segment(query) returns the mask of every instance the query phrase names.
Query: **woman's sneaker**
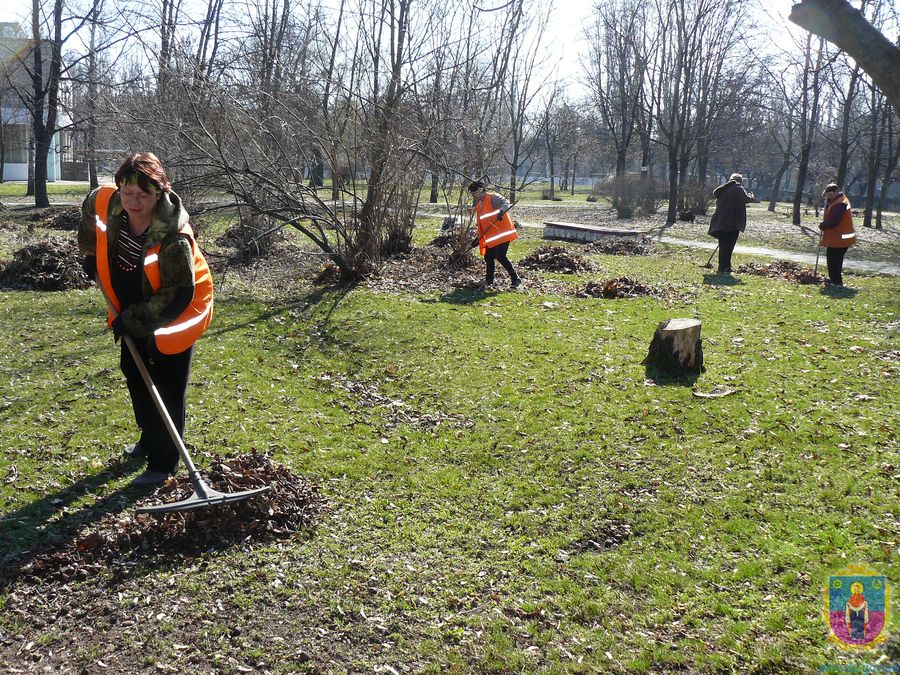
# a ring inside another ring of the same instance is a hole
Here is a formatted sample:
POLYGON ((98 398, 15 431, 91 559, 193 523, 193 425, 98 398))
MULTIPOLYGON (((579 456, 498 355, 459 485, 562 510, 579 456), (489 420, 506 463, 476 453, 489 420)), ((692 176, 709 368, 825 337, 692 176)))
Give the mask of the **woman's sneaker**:
POLYGON ((127 447, 123 451, 123 456, 128 460, 145 459, 147 454, 145 449, 139 441, 127 447))

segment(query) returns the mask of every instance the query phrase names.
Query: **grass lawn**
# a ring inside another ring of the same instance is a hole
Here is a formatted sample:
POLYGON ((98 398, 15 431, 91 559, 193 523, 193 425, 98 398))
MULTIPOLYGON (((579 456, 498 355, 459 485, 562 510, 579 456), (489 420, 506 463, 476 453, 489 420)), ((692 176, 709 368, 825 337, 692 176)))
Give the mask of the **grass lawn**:
MULTIPOLYGON (((871 564, 894 585, 899 581, 900 374, 898 282, 895 278, 847 275, 853 291, 837 294, 776 279, 747 276, 728 286, 698 268, 707 254, 661 245, 652 256, 592 256, 599 270, 580 278, 549 274, 564 284, 624 276, 675 288, 674 299, 585 300, 568 295, 461 290, 431 295, 377 293, 365 287, 316 289, 296 278, 291 292, 269 290, 264 267, 218 279, 216 320, 196 349, 189 399, 187 438, 205 467, 211 454, 237 455, 255 448, 319 483, 330 507, 311 537, 211 551, 197 559, 148 562, 123 575, 52 584, 20 579, 0 590, 0 670, 170 672, 812 672, 826 663, 874 663, 884 652, 851 656, 828 644, 823 599, 829 576, 850 563, 871 564), (674 316, 702 319, 706 372, 695 378, 654 380, 641 364, 657 322, 674 316), (696 397, 723 387, 734 392, 719 398, 696 397)), ((0 501, 0 558, 60 539, 110 513, 131 514, 126 484, 133 475, 113 458, 136 437, 128 398, 97 290, 49 293, 0 291, 0 501)), ((512 247, 514 262, 542 243, 531 233, 512 247)), ((415 235, 420 245, 433 236, 433 228, 415 235)), ((900 630, 895 610, 888 632, 900 630)))

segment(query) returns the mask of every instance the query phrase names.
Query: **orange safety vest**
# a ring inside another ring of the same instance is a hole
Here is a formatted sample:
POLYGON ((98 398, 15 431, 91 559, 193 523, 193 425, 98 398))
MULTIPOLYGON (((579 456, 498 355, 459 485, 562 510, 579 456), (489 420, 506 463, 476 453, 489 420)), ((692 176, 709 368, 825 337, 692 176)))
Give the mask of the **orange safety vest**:
POLYGON ((840 203, 846 204, 847 208, 838 224, 833 227, 822 231, 822 233, 819 245, 832 248, 848 248, 856 243, 856 236, 852 221, 852 216, 850 203, 847 197, 843 195, 834 199, 826 206, 823 216, 823 220, 827 220, 830 212, 833 207, 840 203))
MULTIPOLYGON (((153 335, 158 351, 163 354, 177 354, 191 347, 210 325, 213 313, 213 283, 208 264, 195 241, 192 229, 188 225, 178 233, 188 239, 193 254, 194 274, 194 296, 187 308, 172 322, 155 330, 153 335)), ((102 186, 95 197, 97 274, 101 284, 116 311, 121 311, 120 302, 112 286, 109 262, 107 231, 108 212, 111 198, 118 188, 112 186, 102 186)), ((161 245, 157 244, 146 248, 143 257, 144 273, 154 293, 162 286, 158 260, 161 245)), ((112 324, 114 316, 111 310, 108 315, 108 325, 112 324)))
POLYGON ((487 249, 503 243, 516 240, 518 236, 516 229, 507 213, 504 213, 500 221, 497 221, 498 210, 492 208, 492 193, 487 193, 475 207, 475 213, 478 225, 479 253, 484 256, 487 249))

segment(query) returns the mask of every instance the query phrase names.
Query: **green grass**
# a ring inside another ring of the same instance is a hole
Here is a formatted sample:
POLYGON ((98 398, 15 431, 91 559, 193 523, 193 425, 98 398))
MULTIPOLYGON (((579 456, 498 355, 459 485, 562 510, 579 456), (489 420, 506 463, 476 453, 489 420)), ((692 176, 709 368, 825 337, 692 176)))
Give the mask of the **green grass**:
MULTIPOLYGON (((83 199, 89 190, 89 184, 86 182, 60 183, 49 182, 47 185, 47 192, 49 196, 83 199)), ((4 182, 0 183, 0 198, 7 197, 26 198, 27 185, 23 182, 16 182, 4 182)))
MULTIPOLYGON (((188 439, 206 465, 209 453, 235 455, 256 448, 322 485, 331 509, 313 539, 234 549, 170 568, 147 569, 122 586, 102 577, 72 586, 90 609, 93 589, 116 598, 117 625, 99 618, 94 629, 135 664, 146 654, 178 671, 205 669, 370 670, 388 665, 426 672, 797 672, 847 658, 825 642, 821 594, 829 575, 850 562, 867 562, 896 583, 898 441, 897 281, 882 277, 848 277, 857 295, 828 296, 815 287, 744 275, 737 286, 704 285, 697 254, 669 247, 661 257, 594 257, 600 269, 589 278, 629 277, 685 290, 681 300, 590 300, 522 293, 392 296, 359 289, 313 293, 301 283, 294 299, 269 298, 264 283, 219 283, 215 324, 197 347, 189 400, 188 439), (701 317, 707 370, 698 379, 651 381, 640 364, 657 322, 675 316, 701 317), (450 414, 438 425, 395 423, 391 408, 369 407, 340 385, 342 378, 375 387, 409 414, 450 414), (163 622, 122 641, 116 628, 134 605, 142 617, 165 611, 163 622), (691 395, 725 385, 737 393, 712 400, 691 395)), ((135 437, 128 399, 97 291, 0 293, 0 402, 0 540, 20 550, 67 525, 97 519, 99 498, 115 493, 132 476, 114 472, 108 460, 135 437), (71 502, 53 505, 54 496, 73 483, 83 487, 71 502)), ((18 634, 60 654, 75 634, 35 625, 44 616, 37 602, 28 616, 0 611, 0 663, 21 667, 18 634)), ((114 657, 89 647, 67 664, 71 669, 114 657)), ((22 607, 15 585, 0 594, 0 608, 22 607)), ((531 234, 512 247, 516 260, 541 243, 531 234)))

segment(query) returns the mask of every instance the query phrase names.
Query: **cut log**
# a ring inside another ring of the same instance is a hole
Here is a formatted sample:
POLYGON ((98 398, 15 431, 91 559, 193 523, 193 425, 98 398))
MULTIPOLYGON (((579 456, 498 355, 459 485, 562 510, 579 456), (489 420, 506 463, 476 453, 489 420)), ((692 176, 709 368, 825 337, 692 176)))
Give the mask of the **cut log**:
POLYGON ((701 323, 698 319, 676 318, 660 322, 655 332, 646 357, 642 363, 656 367, 672 375, 682 375, 690 373, 699 373, 704 370, 703 363, 702 342, 700 337, 701 323))

